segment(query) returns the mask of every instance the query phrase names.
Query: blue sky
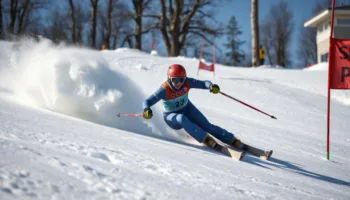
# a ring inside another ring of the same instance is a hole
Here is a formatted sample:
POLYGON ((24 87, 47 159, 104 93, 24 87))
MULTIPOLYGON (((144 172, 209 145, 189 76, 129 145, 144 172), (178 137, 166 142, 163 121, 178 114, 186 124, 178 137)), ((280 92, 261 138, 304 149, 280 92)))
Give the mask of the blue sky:
MULTIPOLYGON (((251 35, 250 32, 250 0, 232 0, 232 2, 228 3, 224 6, 217 7, 218 12, 217 16, 217 20, 226 25, 233 14, 236 18, 240 27, 243 32, 240 39, 247 42, 242 49, 246 52, 250 52, 251 47, 250 46, 251 35)), ((303 25, 304 22, 312 17, 312 10, 314 5, 318 0, 287 0, 290 9, 294 15, 294 21, 295 25, 293 35, 292 47, 291 49, 294 65, 296 62, 296 54, 298 43, 298 37, 299 27, 303 25)), ((268 14, 270 7, 274 4, 278 3, 278 0, 259 0, 259 22, 262 23, 268 14)), ((219 40, 217 42, 218 47, 225 42, 225 38, 223 38, 219 40)))
MULTIPOLYGON (((217 12, 216 17, 217 21, 225 25, 229 22, 231 16, 235 16, 241 29, 244 33, 240 36, 240 40, 247 42, 242 47, 242 49, 250 54, 251 49, 250 44, 251 37, 250 22, 250 0, 232 0, 228 4, 227 1, 223 0, 222 2, 226 2, 224 5, 220 5, 216 8, 215 8, 217 12)), ((312 9, 316 2, 321 0, 285 0, 288 4, 290 8, 294 15, 295 30, 293 33, 293 38, 291 50, 293 62, 294 64, 298 62, 296 60, 297 58, 297 51, 299 31, 299 27, 303 25, 304 22, 312 17, 312 9)), ((268 14, 270 7, 274 4, 278 3, 280 0, 259 0, 259 22, 262 23, 268 14)), ((166 55, 166 51, 163 42, 160 42, 156 47, 158 51, 161 55, 166 55)), ((216 46, 220 48, 224 51, 223 45, 226 41, 226 36, 216 40, 216 46)), ((145 43, 144 47, 151 46, 146 44, 145 43)), ((209 57, 208 61, 212 59, 209 57)), ((219 53, 217 50, 217 54, 219 53)))

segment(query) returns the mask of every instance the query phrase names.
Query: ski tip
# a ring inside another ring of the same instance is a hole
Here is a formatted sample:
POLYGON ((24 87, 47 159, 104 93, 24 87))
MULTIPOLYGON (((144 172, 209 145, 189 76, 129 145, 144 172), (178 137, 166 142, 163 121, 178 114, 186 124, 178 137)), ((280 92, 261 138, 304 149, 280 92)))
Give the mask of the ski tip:
POLYGON ((268 153, 267 158, 268 161, 273 153, 273 150, 272 150, 268 153))
POLYGON ((276 120, 278 119, 274 116, 271 116, 272 119, 276 119, 276 120))
POLYGON ((117 116, 120 117, 120 113, 118 113, 117 116))

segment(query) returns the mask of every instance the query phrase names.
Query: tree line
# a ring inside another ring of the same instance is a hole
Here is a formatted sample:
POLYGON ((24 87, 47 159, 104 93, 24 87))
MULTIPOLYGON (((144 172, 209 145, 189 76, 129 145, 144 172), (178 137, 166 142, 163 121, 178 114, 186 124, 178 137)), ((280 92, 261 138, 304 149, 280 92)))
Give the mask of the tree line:
MULTIPOLYGON (((223 45, 224 49, 219 49, 219 55, 216 62, 234 66, 255 66, 259 64, 258 46, 263 45, 268 62, 273 65, 288 66, 292 65, 291 54, 291 43, 294 32, 294 16, 286 0, 277 1, 271 6, 268 16, 264 16, 259 23, 258 0, 251 0, 250 18, 251 22, 251 52, 244 52, 241 46, 247 42, 239 39, 243 33, 239 25, 239 20, 233 15, 229 16, 226 24, 218 23, 215 17, 218 9, 232 0, 108 0, 0 0, 0 39, 13 40, 20 36, 43 36, 57 43, 62 42, 69 44, 85 46, 95 49, 105 48, 112 49, 123 47, 128 47, 146 51, 150 51, 150 40, 154 40, 160 45, 164 45, 167 55, 171 57, 180 55, 197 57, 203 40, 210 44, 214 44, 216 39, 224 37, 226 41, 223 45)), ((301 64, 316 62, 316 31, 312 29, 301 28, 300 32, 298 54, 301 64)), ((329 6, 330 0, 320 0, 315 6, 313 14, 329 6)), ((212 53, 204 51, 204 55, 212 53)))

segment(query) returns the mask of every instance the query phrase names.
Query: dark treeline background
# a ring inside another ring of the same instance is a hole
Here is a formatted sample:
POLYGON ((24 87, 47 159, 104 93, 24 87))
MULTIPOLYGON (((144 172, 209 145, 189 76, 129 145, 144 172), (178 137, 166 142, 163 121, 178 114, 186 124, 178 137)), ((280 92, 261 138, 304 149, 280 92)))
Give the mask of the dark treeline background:
MULTIPOLYGON (((164 55, 169 56, 194 56, 199 57, 199 52, 203 39, 207 44, 214 44, 217 38, 224 38, 225 43, 217 45, 217 62, 233 66, 250 66, 256 62, 257 44, 262 44, 265 50, 268 63, 272 65, 290 66, 293 62, 291 58, 291 34, 296 34, 294 24, 293 15, 286 0, 275 1, 270 9, 269 16, 264 16, 259 24, 258 20, 254 20, 258 15, 258 0, 247 1, 252 7, 251 13, 252 41, 240 41, 240 35, 245 34, 240 28, 239 21, 234 15, 228 16, 226 24, 220 23, 214 18, 218 10, 228 2, 238 0, 0 0, 0 40, 15 40, 22 36, 36 37, 41 36, 49 39, 57 43, 61 42, 98 49, 115 49, 121 47, 129 47, 148 52, 151 50, 151 43, 152 39, 158 46, 163 46, 165 50, 164 55), (251 52, 244 52, 241 48, 246 42, 254 44, 251 52)), ((300 28, 299 33, 300 46, 297 53, 300 60, 300 64, 316 62, 316 30, 300 28)), ((314 14, 329 6, 329 0, 320 0, 310 12, 314 14)), ((211 57, 211 48, 205 48, 204 57, 211 57)))

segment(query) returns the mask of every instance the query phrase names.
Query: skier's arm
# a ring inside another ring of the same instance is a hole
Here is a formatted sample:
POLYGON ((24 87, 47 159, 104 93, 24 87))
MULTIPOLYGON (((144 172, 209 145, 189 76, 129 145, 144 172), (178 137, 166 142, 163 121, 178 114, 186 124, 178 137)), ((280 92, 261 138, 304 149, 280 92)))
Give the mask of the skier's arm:
POLYGON ((203 81, 192 78, 187 78, 186 80, 190 87, 191 88, 205 89, 209 89, 211 84, 212 84, 211 81, 205 80, 207 81, 203 81))
POLYGON ((165 99, 166 97, 166 90, 162 87, 160 87, 156 92, 146 99, 143 103, 143 109, 145 110, 146 108, 150 109, 151 105, 152 106, 162 99, 165 99))
POLYGON ((209 81, 208 80, 204 81, 199 80, 191 78, 187 78, 187 81, 190 87, 191 88, 208 89, 209 89, 209 91, 215 94, 219 93, 220 91, 220 89, 218 85, 214 84, 213 84, 209 81))

